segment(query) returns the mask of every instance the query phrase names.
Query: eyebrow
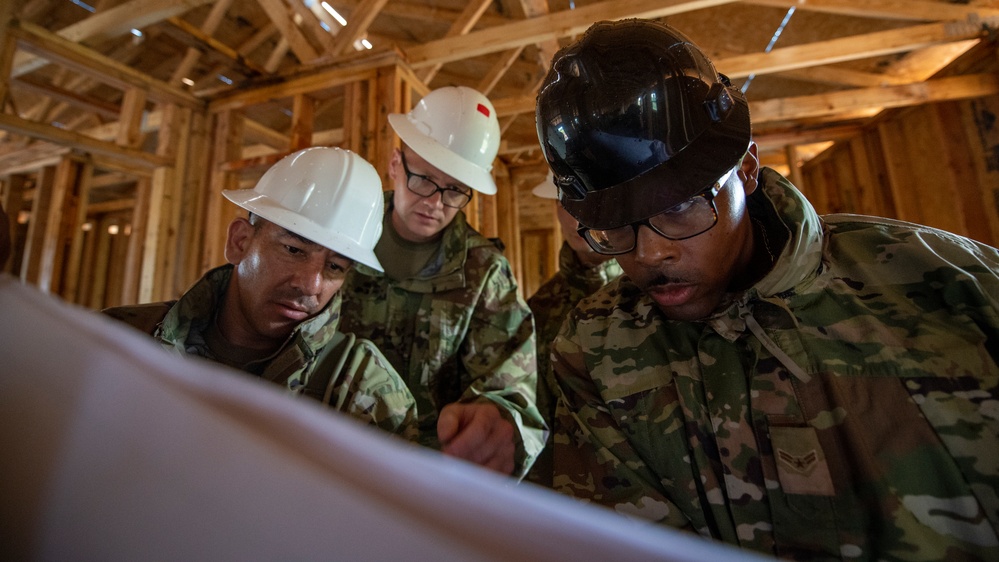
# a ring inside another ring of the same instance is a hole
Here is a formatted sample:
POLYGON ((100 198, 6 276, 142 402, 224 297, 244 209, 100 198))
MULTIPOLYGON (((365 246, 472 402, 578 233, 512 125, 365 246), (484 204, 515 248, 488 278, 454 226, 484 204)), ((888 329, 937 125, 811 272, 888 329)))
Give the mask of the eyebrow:
MULTIPOLYGON (((436 179, 427 174, 418 172, 412 172, 410 161, 406 156, 405 150, 402 150, 401 153, 403 158, 402 159, 405 164, 406 168, 409 168, 409 173, 418 176, 423 177, 441 185, 436 179)), ((446 183, 441 187, 454 189, 461 192, 468 192, 472 191, 472 188, 459 182, 453 183, 446 183)))
POLYGON ((340 258, 349 262, 348 267, 353 265, 354 260, 334 250, 327 248, 320 244, 295 233, 283 227, 279 227, 282 231, 282 235, 289 236, 309 245, 314 246, 331 251, 335 257, 340 258))

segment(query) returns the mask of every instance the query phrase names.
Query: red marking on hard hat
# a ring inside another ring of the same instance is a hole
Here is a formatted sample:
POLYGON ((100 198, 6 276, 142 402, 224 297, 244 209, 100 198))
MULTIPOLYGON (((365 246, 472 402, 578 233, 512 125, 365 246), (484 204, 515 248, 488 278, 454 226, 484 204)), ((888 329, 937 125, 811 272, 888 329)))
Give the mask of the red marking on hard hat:
POLYGON ((490 111, 487 107, 480 103, 478 104, 477 105, 477 111, 488 117, 490 116, 490 111))

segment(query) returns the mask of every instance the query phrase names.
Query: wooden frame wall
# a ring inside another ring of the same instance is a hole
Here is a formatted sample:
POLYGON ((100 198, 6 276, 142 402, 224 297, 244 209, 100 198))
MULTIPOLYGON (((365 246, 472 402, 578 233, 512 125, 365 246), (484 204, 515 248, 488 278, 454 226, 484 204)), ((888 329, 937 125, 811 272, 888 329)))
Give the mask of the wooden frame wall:
POLYGON ((862 132, 848 141, 840 143, 808 162, 801 170, 801 189, 821 214, 843 212, 889 217, 943 229, 994 246, 999 245, 999 130, 995 125, 995 116, 999 114, 999 96, 990 96, 978 99, 930 104, 905 110, 862 132))
POLYGON ((27 224, 16 229, 14 257, 5 268, 45 291, 60 295, 66 300, 94 308, 168 298, 176 293, 179 279, 189 283, 190 268, 177 258, 181 218, 191 210, 180 195, 185 189, 203 191, 203 183, 188 175, 190 149, 201 144, 190 137, 198 132, 206 104, 174 86, 150 78, 130 68, 36 26, 14 22, 4 29, 1 66, 0 96, 5 102, 0 117, 0 128, 8 135, 20 135, 33 141, 23 153, 3 156, 23 164, 3 181, 2 202, 16 223, 23 216, 27 224), (118 121, 80 134, 20 116, 13 107, 7 107, 5 94, 15 56, 34 56, 95 81, 122 90, 122 103, 116 108, 118 121), (111 207, 91 200, 94 185, 105 174, 124 174, 135 187, 131 205, 111 207), (145 138, 151 131, 158 131, 154 139, 145 138))

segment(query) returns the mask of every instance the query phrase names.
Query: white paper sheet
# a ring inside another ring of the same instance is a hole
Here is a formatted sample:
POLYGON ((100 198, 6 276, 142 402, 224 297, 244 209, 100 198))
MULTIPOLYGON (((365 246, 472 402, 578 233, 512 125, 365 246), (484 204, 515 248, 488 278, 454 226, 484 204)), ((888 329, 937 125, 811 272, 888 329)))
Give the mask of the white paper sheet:
POLYGON ((90 560, 659 560, 691 561, 750 559, 750 554, 693 536, 628 519, 603 508, 586 505, 530 484, 517 484, 485 470, 406 443, 304 399, 289 397, 279 388, 201 360, 173 356, 140 333, 96 313, 72 307, 4 275, 0 277, 0 551, 5 559, 90 560))

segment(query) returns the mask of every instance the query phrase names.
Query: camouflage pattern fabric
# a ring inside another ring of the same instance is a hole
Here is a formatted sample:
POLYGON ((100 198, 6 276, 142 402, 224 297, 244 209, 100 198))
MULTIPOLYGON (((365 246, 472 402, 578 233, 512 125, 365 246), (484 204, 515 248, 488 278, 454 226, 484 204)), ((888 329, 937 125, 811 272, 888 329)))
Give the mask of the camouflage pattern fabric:
MULTIPOLYGON (((364 340, 354 340, 346 351, 344 366, 340 371, 327 404, 355 418, 413 441, 416 437, 417 410, 415 400, 398 374, 372 343, 364 340)), ((216 309, 226 290, 234 266, 224 265, 208 272, 177 301, 110 308, 102 312, 154 336, 166 348, 177 352, 215 360, 202 335, 216 316, 216 309)), ((322 312, 297 326, 283 346, 255 369, 261 378, 286 387, 296 395, 303 394, 312 378, 318 375, 318 369, 328 367, 331 362, 321 362, 323 350, 335 339, 340 315, 341 298, 338 292, 322 312)))
POLYGON ((626 275, 579 303, 553 344, 553 367, 560 393, 555 426, 555 487, 562 492, 630 514, 784 558, 806 560, 999 560, 999 251, 943 231, 892 220, 848 215, 820 217, 795 188, 775 171, 763 169, 760 188, 750 198, 751 214, 765 225, 769 235, 787 239, 774 269, 746 293, 735 295, 703 322, 669 322, 626 275))
MULTIPOLYGON (((536 407, 536 348, 533 321, 529 308, 519 295, 508 262, 492 243, 468 226, 461 211, 443 233, 441 251, 418 276, 398 282, 360 264, 351 270, 344 285, 343 329, 372 340, 404 378, 417 400, 421 444, 439 450, 436 427, 440 409, 451 402, 491 401, 518 430, 515 476, 523 477, 543 446, 547 429, 536 407)), ((387 212, 391 212, 392 191, 386 193, 387 212)))
MULTIPOLYGON (((559 271, 543 285, 526 301, 534 316, 537 333, 538 363, 538 392, 537 405, 546 422, 550 423, 554 415, 555 403, 552 397, 552 383, 549 355, 551 343, 568 314, 582 298, 591 294, 622 274, 620 267, 615 260, 610 259, 594 267, 588 267, 581 262, 568 243, 563 242, 559 255, 559 271)), ((552 459, 551 438, 527 475, 527 480, 540 485, 551 487, 552 479, 552 459)))

